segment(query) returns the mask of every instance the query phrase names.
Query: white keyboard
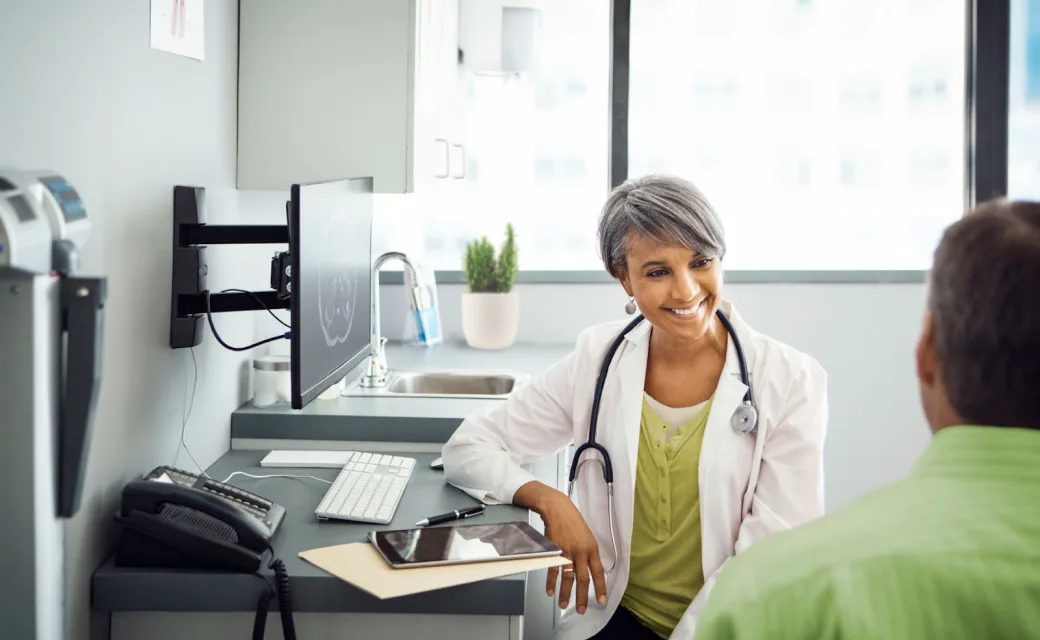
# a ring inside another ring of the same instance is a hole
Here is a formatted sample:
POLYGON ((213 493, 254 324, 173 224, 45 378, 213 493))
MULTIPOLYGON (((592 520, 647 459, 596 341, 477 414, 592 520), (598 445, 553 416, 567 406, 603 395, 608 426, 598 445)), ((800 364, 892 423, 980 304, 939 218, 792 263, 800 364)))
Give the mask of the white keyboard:
POLYGON ((386 454, 363 452, 354 452, 322 499, 315 512, 319 519, 336 519, 379 524, 389 524, 392 520, 415 465, 415 459, 386 454))

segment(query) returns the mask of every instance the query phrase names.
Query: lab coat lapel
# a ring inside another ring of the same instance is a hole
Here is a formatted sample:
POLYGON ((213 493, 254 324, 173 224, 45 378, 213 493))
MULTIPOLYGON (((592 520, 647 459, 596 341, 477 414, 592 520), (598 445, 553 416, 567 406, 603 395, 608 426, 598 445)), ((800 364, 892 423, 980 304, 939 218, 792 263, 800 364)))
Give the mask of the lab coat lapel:
POLYGON ((621 379, 620 426, 624 434, 625 455, 630 478, 634 480, 636 466, 639 436, 639 428, 647 361, 648 341, 629 348, 621 363, 619 374, 621 379))
POLYGON ((613 432, 617 438, 620 455, 614 458, 615 479, 614 484, 621 548, 627 549, 630 544, 633 512, 631 507, 634 497, 641 414, 649 345, 650 324, 645 321, 627 335, 623 354, 619 361, 617 390, 619 401, 617 405, 616 423, 613 432))
MULTIPOLYGON (((727 358, 727 368, 720 377, 714 396, 703 438, 699 472, 699 480, 701 489, 701 501, 705 511, 710 503, 709 497, 712 493, 703 489, 712 486, 713 475, 721 448, 727 446, 733 436, 739 435, 732 430, 731 419, 735 410, 743 400, 746 388, 740 379, 739 370, 735 373, 728 370, 728 356, 727 358)), ((729 347, 732 351, 732 342, 729 347)))
MULTIPOLYGON (((712 489, 719 486, 717 475, 719 460, 727 457, 727 447, 736 446, 739 439, 748 437, 733 430, 731 420, 735 410, 743 401, 747 388, 741 380, 739 361, 733 337, 728 335, 726 362, 715 392, 703 439, 698 477, 700 486, 700 498, 703 518, 722 512, 721 500, 726 499, 721 493, 712 489)), ((723 312, 727 314, 744 349, 750 371, 752 354, 750 340, 746 326, 728 303, 723 303, 723 312)))

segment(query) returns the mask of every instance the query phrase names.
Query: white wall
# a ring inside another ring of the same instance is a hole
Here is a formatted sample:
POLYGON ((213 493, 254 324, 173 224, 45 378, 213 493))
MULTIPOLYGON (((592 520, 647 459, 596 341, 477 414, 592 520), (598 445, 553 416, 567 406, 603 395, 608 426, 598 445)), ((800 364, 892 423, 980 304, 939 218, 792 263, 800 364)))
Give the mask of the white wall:
MULTIPOLYGON (((919 406, 914 371, 913 353, 925 300, 925 285, 864 284, 860 285, 774 285, 730 284, 725 291, 743 317, 757 329, 815 356, 829 373, 830 424, 825 463, 828 509, 832 509, 869 490, 904 476, 927 442, 929 433, 919 406)), ((573 342, 581 329, 593 323, 624 317, 623 308, 626 299, 618 285, 518 285, 522 305, 519 342, 573 342)), ((402 286, 383 286, 382 302, 383 334, 398 338, 404 330, 405 298, 402 286)), ((446 338, 461 340, 460 297, 465 288, 457 284, 438 287, 446 338)))
MULTIPOLYGON (((211 218, 224 223, 277 222, 282 214, 278 207, 240 214, 240 195, 234 190, 236 143, 237 11, 236 0, 212 0, 206 3, 206 60, 200 62, 149 49, 149 2, 145 0, 36 0, 3 2, 0 35, 0 166, 53 169, 65 175, 82 194, 94 223, 93 236, 84 256, 84 272, 109 276, 103 380, 82 510, 68 527, 68 613, 71 639, 87 638, 91 574, 107 555, 113 531, 111 523, 121 485, 157 465, 175 463, 192 470, 193 464, 183 455, 177 457, 186 382, 190 383, 191 359, 187 350, 173 351, 168 346, 172 188, 176 183, 206 186, 210 196, 211 218)), ((209 339, 195 350, 199 368, 197 391, 188 431, 188 444, 201 465, 209 464, 229 448, 229 415, 247 396, 243 366, 246 356, 224 351, 209 339)), ((265 287, 269 249, 210 249, 210 286, 215 287, 265 287)), ((241 344, 253 336, 252 315, 226 314, 216 320, 227 341, 241 344)), ((104 637, 103 619, 94 637, 104 637)))

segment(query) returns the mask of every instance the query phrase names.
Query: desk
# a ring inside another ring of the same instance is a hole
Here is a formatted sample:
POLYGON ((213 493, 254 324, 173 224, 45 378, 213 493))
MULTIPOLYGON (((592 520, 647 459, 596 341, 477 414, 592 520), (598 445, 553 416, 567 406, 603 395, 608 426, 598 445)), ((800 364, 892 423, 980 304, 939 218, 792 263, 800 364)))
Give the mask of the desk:
MULTIPOLYGON (((428 467, 435 453, 404 454, 417 459, 416 467, 390 526, 318 521, 312 512, 330 485, 312 480, 282 478, 258 479, 235 475, 229 482, 285 506, 288 513, 274 540, 275 555, 284 561, 289 575, 297 631, 300 638, 393 640, 411 637, 427 640, 484 639, 515 640, 548 637, 553 626, 552 603, 544 593, 544 571, 531 573, 531 590, 526 575, 520 574, 397 599, 379 600, 300 559, 297 554, 307 549, 364 540, 369 530, 412 527, 420 518, 475 504, 473 499, 443 482, 443 474, 428 467)), ((182 570, 119 568, 110 560, 93 575, 92 609, 112 614, 112 640, 209 640, 225 640, 250 637, 255 607, 264 585, 256 576, 182 570)), ((236 470, 258 475, 280 474, 311 475, 332 480, 337 474, 335 469, 276 469, 259 467, 264 451, 230 451, 206 471, 213 479, 222 480, 236 470)), ((514 506, 495 506, 468 522, 536 521, 538 515, 514 506)), ((269 615, 267 639, 281 638, 279 616, 269 615)))

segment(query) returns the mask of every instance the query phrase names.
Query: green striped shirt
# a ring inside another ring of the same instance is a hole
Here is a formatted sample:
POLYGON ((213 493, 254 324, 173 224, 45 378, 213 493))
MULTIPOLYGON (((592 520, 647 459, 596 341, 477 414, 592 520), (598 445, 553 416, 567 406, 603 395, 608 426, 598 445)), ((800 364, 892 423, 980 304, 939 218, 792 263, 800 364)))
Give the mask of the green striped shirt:
POLYGON ((724 566, 697 624, 696 640, 755 639, 899 639, 985 640, 1040 637, 1040 431, 993 427, 961 426, 938 431, 908 478, 870 494, 821 519, 762 540, 724 566))

